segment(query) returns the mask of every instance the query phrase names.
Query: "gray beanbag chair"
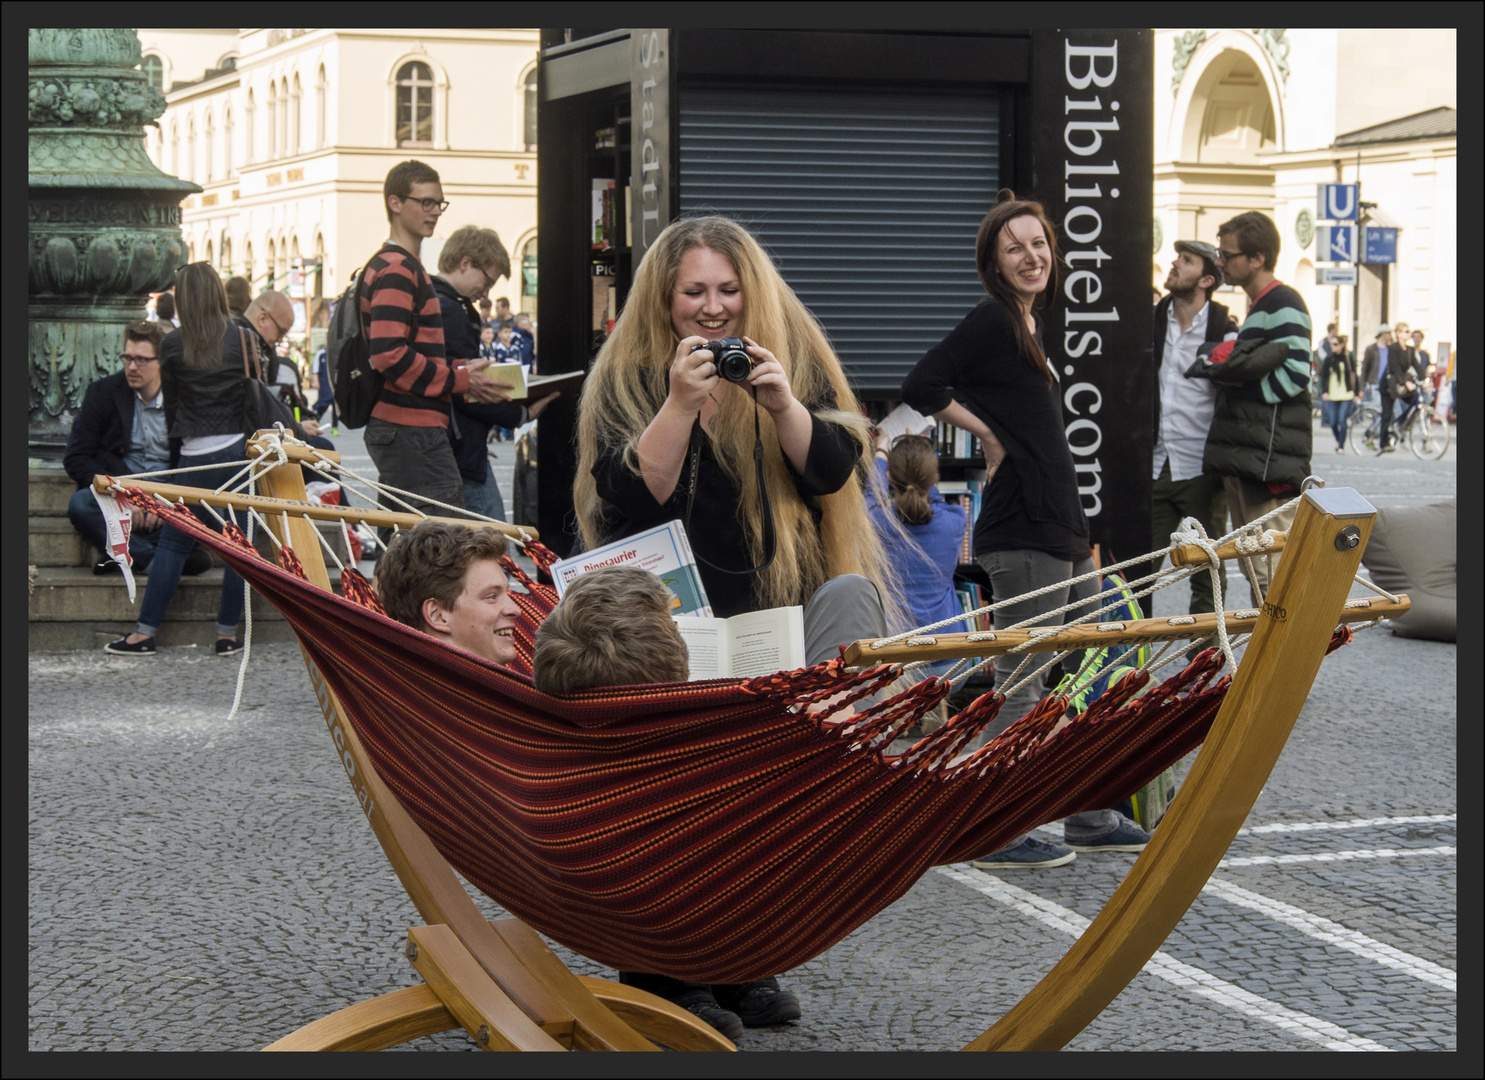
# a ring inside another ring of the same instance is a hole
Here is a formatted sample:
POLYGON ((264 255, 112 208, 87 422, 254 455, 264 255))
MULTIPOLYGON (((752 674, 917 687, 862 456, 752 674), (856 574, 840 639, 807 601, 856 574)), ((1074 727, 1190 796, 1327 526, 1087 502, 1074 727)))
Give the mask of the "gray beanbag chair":
POLYGON ((1452 499, 1430 505, 1380 510, 1362 560, 1375 584, 1394 593, 1408 592, 1413 607, 1406 615, 1385 623, 1399 636, 1456 642, 1457 614, 1457 576, 1456 501, 1452 499))

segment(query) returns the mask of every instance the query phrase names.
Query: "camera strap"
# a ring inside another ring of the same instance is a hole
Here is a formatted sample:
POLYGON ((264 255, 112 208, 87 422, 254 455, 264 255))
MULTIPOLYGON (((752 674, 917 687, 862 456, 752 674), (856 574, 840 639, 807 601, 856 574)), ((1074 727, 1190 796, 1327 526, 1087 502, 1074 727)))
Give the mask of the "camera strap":
MULTIPOLYGON (((757 565, 746 570, 733 570, 715 565, 699 553, 693 541, 692 550, 698 560, 714 571, 731 575, 742 576, 757 574, 768 568, 774 559, 777 544, 774 520, 765 478, 764 455, 761 439, 761 426, 754 386, 755 410, 755 441, 753 453, 763 530, 763 561, 757 565)), ((691 518, 699 471, 699 461, 703 436, 699 413, 692 427, 688 457, 689 479, 685 514, 683 523, 688 539, 691 537, 691 518)))

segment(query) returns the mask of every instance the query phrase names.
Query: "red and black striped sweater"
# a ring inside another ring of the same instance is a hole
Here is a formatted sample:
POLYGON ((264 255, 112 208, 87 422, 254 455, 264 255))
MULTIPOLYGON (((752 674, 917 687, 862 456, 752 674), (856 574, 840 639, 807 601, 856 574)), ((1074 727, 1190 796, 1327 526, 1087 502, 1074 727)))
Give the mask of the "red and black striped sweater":
POLYGON ((396 245, 386 242, 364 271, 361 305, 369 324, 371 362, 385 380, 371 416, 400 426, 448 427, 452 394, 468 392, 469 374, 462 364, 451 363, 446 357, 440 305, 430 277, 416 256, 396 245))

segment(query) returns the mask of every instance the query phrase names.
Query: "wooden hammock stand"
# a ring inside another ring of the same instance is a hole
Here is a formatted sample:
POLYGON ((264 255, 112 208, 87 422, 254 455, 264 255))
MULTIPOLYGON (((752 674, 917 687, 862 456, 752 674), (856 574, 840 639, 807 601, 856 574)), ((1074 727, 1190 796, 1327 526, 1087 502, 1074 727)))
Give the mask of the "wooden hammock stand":
MULTIPOLYGON (((1243 824, 1288 739, 1337 624, 1403 613, 1409 604, 1374 601, 1366 608, 1345 603, 1375 518, 1375 509, 1354 490, 1314 488, 1305 492, 1261 613, 1224 613, 1231 629, 1253 632, 1242 664, 1175 803, 1115 894, 1061 961, 1009 1012, 963 1049, 970 1050, 1056 1050, 1084 1029, 1141 970, 1195 900, 1243 824)), ((572 973, 534 930, 515 918, 486 920, 448 864, 378 776, 341 704, 306 653, 310 681, 355 794, 384 852, 426 925, 410 928, 405 951, 424 982, 349 1006, 277 1040, 265 1050, 375 1050, 460 1027, 489 1050, 658 1050, 734 1050, 732 1042, 685 1010, 634 987, 572 973)), ((421 516, 309 504, 298 462, 338 457, 285 444, 288 460, 258 478, 262 496, 217 495, 174 485, 129 481, 131 488, 222 506, 257 506, 280 541, 293 548, 311 582, 329 590, 329 576, 311 519, 367 520, 375 524, 413 526, 421 516)), ((872 651, 870 641, 856 642, 846 655, 873 663, 998 654, 1026 642, 1025 631, 922 637, 872 651)), ((1039 638, 1026 652, 1193 636, 1210 627, 1154 618, 1112 629, 1084 625, 1039 638)), ((106 493, 110 481, 100 475, 94 486, 106 493)), ((534 539, 532 530, 498 527, 534 539)), ((1178 561, 1204 558, 1196 548, 1178 561)))

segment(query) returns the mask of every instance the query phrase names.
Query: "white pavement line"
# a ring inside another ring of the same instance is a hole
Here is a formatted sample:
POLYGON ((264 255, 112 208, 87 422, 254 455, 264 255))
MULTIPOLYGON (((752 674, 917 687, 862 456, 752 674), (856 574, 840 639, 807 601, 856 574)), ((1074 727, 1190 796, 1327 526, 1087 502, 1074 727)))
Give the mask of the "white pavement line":
MULTIPOLYGON (((1294 1036, 1316 1043, 1329 1050, 1390 1052, 1390 1048, 1323 1020, 1265 999, 1158 950, 1142 971, 1215 1003, 1271 1024, 1294 1036)), ((936 871, 1012 908, 1053 929, 1073 937, 1079 937, 1090 923, 1089 919, 1052 901, 1002 881, 997 876, 960 865, 935 867, 936 871)))
POLYGON ((1290 823, 1275 823, 1239 829, 1238 836, 1360 828, 1408 824, 1443 823, 1457 820, 1457 814, 1436 814, 1431 815, 1382 818, 1290 823))
POLYGON ((1406 973, 1420 980, 1437 985, 1451 992, 1457 992, 1457 976, 1455 972, 1425 959, 1410 954, 1334 922, 1283 902, 1249 891, 1227 881, 1212 878, 1203 890, 1236 905, 1251 909, 1269 918, 1287 925, 1311 937, 1374 962, 1406 973))
POLYGON ((1237 857, 1224 858, 1219 864, 1219 869, 1266 865, 1284 865, 1319 862, 1335 862, 1425 855, 1450 856, 1457 854, 1457 849, 1451 845, 1430 848, 1408 849, 1371 849, 1345 850, 1330 852, 1237 857))

